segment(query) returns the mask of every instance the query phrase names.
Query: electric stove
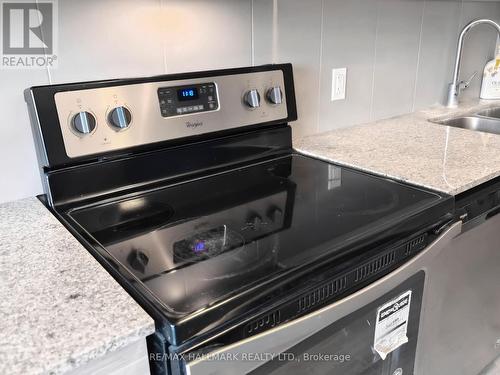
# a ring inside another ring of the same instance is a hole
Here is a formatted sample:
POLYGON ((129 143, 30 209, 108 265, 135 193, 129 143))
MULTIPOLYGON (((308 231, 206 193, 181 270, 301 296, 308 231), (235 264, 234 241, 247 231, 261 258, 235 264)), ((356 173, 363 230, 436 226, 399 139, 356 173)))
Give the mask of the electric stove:
MULTIPOLYGON (((365 287, 411 259, 438 237, 453 213, 453 201, 451 197, 305 156, 293 150, 289 123, 297 117, 291 64, 282 64, 141 78, 34 87, 26 90, 45 193, 41 198, 55 214, 157 322, 157 332, 150 345, 151 350, 169 353, 205 352, 259 335, 305 316, 365 287)), ((155 365, 160 372, 191 373, 190 369, 169 359, 155 365)))

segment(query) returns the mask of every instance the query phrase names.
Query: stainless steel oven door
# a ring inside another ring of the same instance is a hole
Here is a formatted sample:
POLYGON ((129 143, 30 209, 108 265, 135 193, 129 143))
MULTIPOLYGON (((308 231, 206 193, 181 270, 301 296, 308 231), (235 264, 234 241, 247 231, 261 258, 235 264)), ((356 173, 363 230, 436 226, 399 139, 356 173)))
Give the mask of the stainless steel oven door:
MULTIPOLYGON (((304 365, 304 359, 296 356, 313 347, 320 345, 329 337, 336 336, 336 343, 342 334, 346 335, 344 342, 351 343, 348 350, 360 350, 363 354, 362 362, 373 361, 376 365, 369 363, 349 373, 360 374, 374 374, 405 375, 405 368, 395 366, 399 362, 411 362, 410 373, 412 373, 415 360, 415 349, 406 353, 396 349, 383 361, 380 354, 374 349, 374 328, 361 330, 354 327, 361 322, 372 323, 366 316, 368 310, 371 317, 377 316, 384 305, 414 288, 417 295, 411 297, 421 302, 423 298, 423 285, 418 286, 418 278, 425 274, 432 262, 450 242, 456 236, 461 233, 461 221, 447 227, 436 240, 412 259, 396 270, 366 287, 334 303, 312 313, 257 335, 224 347, 218 348, 207 354, 184 359, 184 371, 186 375, 239 374, 286 374, 291 375, 296 373, 327 374, 338 373, 333 367, 325 372, 317 367, 319 363, 324 365, 322 358, 311 357, 311 362, 304 365), (349 327, 342 327, 342 319, 349 320, 349 327), (341 322, 339 327, 334 326, 341 322)), ((337 347, 329 359, 332 367, 346 361, 345 354, 354 356, 360 353, 344 353, 342 347, 337 347)), ((413 340, 417 340, 420 315, 420 303, 417 313, 412 320, 417 320, 413 340)), ((399 348, 405 348, 406 343, 399 348)))

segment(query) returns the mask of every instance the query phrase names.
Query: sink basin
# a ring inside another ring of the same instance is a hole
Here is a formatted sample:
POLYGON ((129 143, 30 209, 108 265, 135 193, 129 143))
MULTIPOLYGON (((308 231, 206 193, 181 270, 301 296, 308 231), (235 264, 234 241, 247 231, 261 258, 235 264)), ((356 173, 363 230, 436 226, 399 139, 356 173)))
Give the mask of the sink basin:
POLYGON ((477 113, 477 115, 491 118, 500 119, 500 107, 496 107, 498 108, 493 108, 481 111, 477 113))
MULTIPOLYGON (((478 117, 469 116, 463 117, 455 118, 439 122, 440 124, 459 128, 477 131, 491 133, 500 135, 500 117, 497 119, 492 118, 478 117)), ((500 109, 494 109, 498 111, 498 115, 500 116, 500 109)))

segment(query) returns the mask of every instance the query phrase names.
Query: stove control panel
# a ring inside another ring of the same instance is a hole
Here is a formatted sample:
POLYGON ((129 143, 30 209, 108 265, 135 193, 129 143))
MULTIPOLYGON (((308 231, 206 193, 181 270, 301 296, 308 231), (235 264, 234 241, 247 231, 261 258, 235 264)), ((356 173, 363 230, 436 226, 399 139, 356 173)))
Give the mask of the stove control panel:
POLYGON ((222 131, 246 126, 288 120, 284 72, 280 69, 186 79, 168 80, 168 76, 160 77, 158 82, 149 82, 124 84, 122 82, 91 88, 83 83, 79 89, 57 92, 54 97, 66 155, 71 158, 100 154, 175 139, 222 131))
POLYGON ((219 107, 216 83, 212 82, 186 86, 163 87, 157 90, 160 103, 161 116, 165 117, 169 117, 211 111, 216 111, 219 107))

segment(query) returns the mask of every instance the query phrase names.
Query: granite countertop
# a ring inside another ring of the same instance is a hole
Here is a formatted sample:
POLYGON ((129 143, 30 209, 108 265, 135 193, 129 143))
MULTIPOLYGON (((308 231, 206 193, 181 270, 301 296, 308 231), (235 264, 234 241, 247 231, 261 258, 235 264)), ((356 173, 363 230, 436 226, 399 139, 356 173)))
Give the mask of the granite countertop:
POLYGON ((154 332, 154 321, 122 288, 92 256, 35 197, 0 205, 0 374, 61 374, 144 338, 154 332))
POLYGON ((500 101, 483 103, 476 101, 462 104, 456 109, 448 109, 444 107, 438 107, 410 114, 305 137, 294 142, 295 149, 305 154, 361 170, 450 194, 456 195, 492 179, 500 175, 500 135, 491 134, 445 126, 429 122, 475 113, 481 109, 500 106, 500 101))

